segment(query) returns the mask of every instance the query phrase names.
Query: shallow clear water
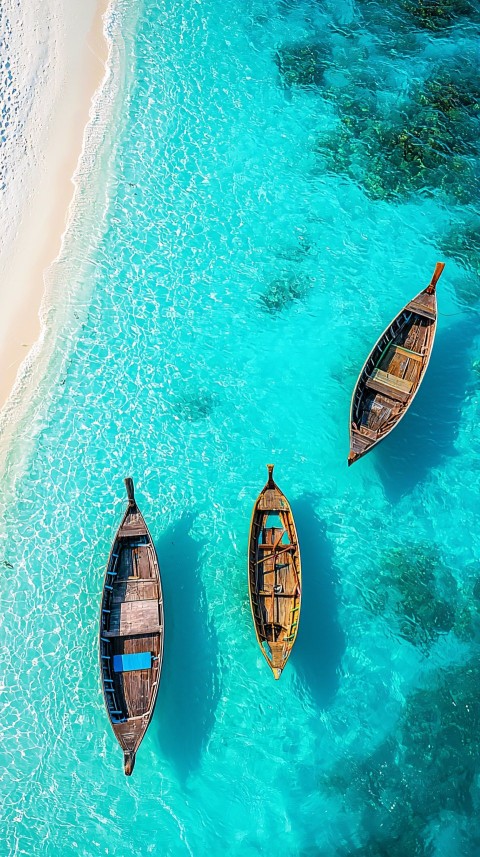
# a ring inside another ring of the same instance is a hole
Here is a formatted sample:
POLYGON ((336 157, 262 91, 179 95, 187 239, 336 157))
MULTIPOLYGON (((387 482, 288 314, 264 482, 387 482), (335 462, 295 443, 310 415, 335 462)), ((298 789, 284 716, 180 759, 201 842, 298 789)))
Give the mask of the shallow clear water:
MULTIPOLYGON (((54 394, 41 391, 28 426, 22 425, 10 455, 1 551, 4 654, 2 763, 5 854, 70 855, 221 854, 243 855, 475 855, 479 848, 478 809, 478 556, 478 315, 471 253, 451 250, 439 289, 440 323, 431 366, 411 412, 388 440, 353 468, 347 470, 349 401, 355 378, 372 343, 393 315, 427 283, 450 230, 468 219, 470 179, 452 196, 451 188, 431 192, 432 169, 423 185, 380 200, 364 179, 375 163, 375 129, 357 137, 351 162, 329 162, 319 138, 355 121, 366 101, 371 122, 392 110, 446 58, 471 58, 475 24, 461 19, 455 46, 434 29, 414 28, 402 5, 298 2, 158 3, 145 0, 138 23, 124 133, 117 154, 103 240, 95 253, 93 298, 78 335, 68 342, 68 369, 55 378, 54 394), (97 620, 104 565, 125 501, 122 478, 128 474, 136 480, 137 499, 157 543, 166 601, 165 663, 155 715, 128 781, 104 711, 97 666, 97 620), (246 548, 252 503, 266 480, 266 461, 274 461, 276 479, 292 503, 302 547, 304 590, 299 637, 281 682, 274 682, 254 639, 246 585, 246 548), (284 45, 302 46, 302 55, 286 56, 284 45), (34 438, 26 467, 21 451, 34 438)), ((474 144, 460 165, 477 168, 474 144)))

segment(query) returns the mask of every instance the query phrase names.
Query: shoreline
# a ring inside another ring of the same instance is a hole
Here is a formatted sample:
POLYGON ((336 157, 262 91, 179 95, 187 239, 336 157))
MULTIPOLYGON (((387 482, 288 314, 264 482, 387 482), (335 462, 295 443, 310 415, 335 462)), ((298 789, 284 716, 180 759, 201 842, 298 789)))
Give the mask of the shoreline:
MULTIPOLYGON (((42 46, 44 67, 32 69, 42 78, 37 106, 34 99, 24 125, 26 139, 20 160, 9 165, 12 178, 11 197, 16 197, 5 245, 0 258, 0 293, 2 300, 2 319, 0 323, 0 358, 3 369, 0 378, 0 411, 5 408, 23 364, 42 335, 41 309, 46 289, 46 274, 60 254, 76 189, 74 178, 83 150, 85 130, 89 122, 92 103, 105 77, 109 55, 109 45, 104 30, 104 19, 111 0, 85 0, 80 6, 71 0, 61 18, 44 22, 44 29, 49 35, 48 50, 41 45, 42 32, 37 38, 37 52, 42 46), (39 112, 46 117, 44 126, 36 127, 39 112), (30 163, 23 163, 30 155, 30 163)), ((35 84, 30 68, 30 84, 35 84)))

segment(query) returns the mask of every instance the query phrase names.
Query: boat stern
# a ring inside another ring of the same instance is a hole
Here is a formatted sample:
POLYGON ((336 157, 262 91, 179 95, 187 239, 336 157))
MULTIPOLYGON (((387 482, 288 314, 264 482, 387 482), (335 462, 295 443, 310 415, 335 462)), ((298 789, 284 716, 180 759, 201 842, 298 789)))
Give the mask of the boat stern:
POLYGON ((350 467, 360 456, 359 454, 352 451, 351 450, 348 456, 348 466, 350 467))

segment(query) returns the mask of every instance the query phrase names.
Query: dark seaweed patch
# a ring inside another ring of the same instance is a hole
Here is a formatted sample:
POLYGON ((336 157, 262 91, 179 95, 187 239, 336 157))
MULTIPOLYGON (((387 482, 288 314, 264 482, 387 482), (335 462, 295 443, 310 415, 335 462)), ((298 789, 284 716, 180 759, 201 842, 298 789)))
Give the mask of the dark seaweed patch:
POLYGON ((467 307, 473 308, 478 306, 480 302, 480 279, 468 276, 461 279, 457 279, 453 281, 453 285, 456 297, 459 303, 467 307))
POLYGON ((456 226, 445 234, 440 242, 440 248, 446 256, 453 258, 467 269, 477 276, 480 276, 480 221, 476 219, 457 226, 456 226))
POLYGON ((429 646, 440 635, 448 632, 454 627, 456 610, 457 588, 455 580, 449 571, 443 566, 435 549, 429 545, 413 545, 405 549, 394 549, 384 556, 380 572, 380 586, 377 591, 377 601, 374 609, 383 612, 393 611, 399 618, 401 634, 415 645, 424 648, 429 646), (439 594, 439 586, 448 594, 448 599, 439 594))
POLYGON ((370 756, 361 760, 346 758, 329 773, 321 778, 319 784, 322 788, 337 793, 350 807, 359 809, 363 815, 358 834, 365 837, 363 847, 343 852, 345 856, 396 857, 430 857, 434 852, 428 833, 429 824, 443 812, 454 812, 464 817, 471 817, 474 813, 472 793, 478 773, 478 737, 480 725, 480 701, 478 690, 480 679, 480 666, 475 658, 463 665, 437 670, 430 674, 427 685, 409 696, 396 733, 387 737, 370 756))
POLYGON ((470 75, 464 67, 453 66, 446 69, 437 69, 426 81, 418 96, 419 102, 447 115, 457 114, 461 111, 465 111, 469 116, 478 116, 480 112, 480 76, 476 70, 470 75))
POLYGON ((434 851, 433 846, 429 843, 425 841, 420 833, 416 831, 405 830, 394 837, 376 838, 369 841, 363 846, 353 851, 348 851, 348 857, 408 857, 433 857, 434 851))
POLYGON ((304 300, 312 287, 311 278, 300 275, 286 275, 271 282, 265 291, 260 297, 260 301, 263 308, 270 313, 275 314, 280 312, 295 302, 304 300))
POLYGON ((447 68, 437 67, 422 85, 412 87, 409 100, 385 115, 380 112, 374 87, 359 86, 356 82, 345 88, 334 100, 341 124, 338 130, 320 135, 314 147, 327 170, 345 175, 361 184, 369 197, 374 200, 405 201, 415 194, 433 195, 439 193, 454 201, 468 205, 480 191, 480 171, 474 159, 479 153, 480 78, 467 56, 464 61, 451 61, 447 68))
POLYGON ((369 857, 429 857, 433 853, 423 836, 429 815, 416 812, 410 794, 410 783, 404 778, 401 767, 402 761, 401 745, 391 735, 368 757, 362 760, 348 759, 321 780, 321 786, 339 793, 352 809, 360 811, 362 815, 362 823, 359 828, 359 834, 365 833, 365 843, 359 848, 340 852, 346 856, 369 857))
POLYGON ((284 45, 277 50, 275 56, 275 61, 279 69, 283 84, 287 87, 297 86, 302 87, 318 86, 322 83, 324 72, 327 65, 324 48, 316 43, 304 43, 284 45))
POLYGON ((480 666, 475 659, 464 665, 439 671, 435 674, 436 682, 414 693, 409 699, 402 725, 402 736, 405 748, 404 763, 406 776, 411 782, 410 789, 412 796, 421 806, 428 798, 431 814, 448 809, 468 814, 472 812, 471 788, 476 776, 478 761, 478 733, 480 725, 480 701, 478 691, 480 676, 480 666))
POLYGON ((312 248, 311 244, 303 235, 299 235, 297 239, 297 243, 291 243, 275 250, 275 255, 279 258, 292 262, 301 262, 310 252, 312 248))
POLYGON ((339 127, 336 131, 325 132, 319 136, 314 146, 314 150, 321 158, 323 162, 322 166, 328 171, 338 174, 344 174, 351 175, 352 171, 352 160, 356 150, 356 140, 354 136, 350 131, 343 127, 339 127))
POLYGON ((209 390, 197 390, 194 392, 187 392, 179 396, 174 400, 173 407, 174 411, 181 419, 192 422, 199 421, 208 418, 214 409, 216 402, 214 395, 209 390))
POLYGON ((476 4, 465 0, 401 0, 401 5, 414 20, 418 27, 433 32, 442 32, 467 17, 470 21, 478 20, 478 8, 476 4))

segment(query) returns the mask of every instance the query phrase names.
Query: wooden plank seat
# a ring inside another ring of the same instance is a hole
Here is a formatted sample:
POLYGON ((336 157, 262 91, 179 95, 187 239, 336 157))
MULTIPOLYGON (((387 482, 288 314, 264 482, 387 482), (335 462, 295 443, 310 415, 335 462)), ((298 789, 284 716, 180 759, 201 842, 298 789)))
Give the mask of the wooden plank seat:
POLYGON ((256 564, 258 565, 266 563, 270 560, 276 559, 281 556, 294 550, 296 546, 291 544, 283 546, 281 550, 273 550, 273 545, 266 545, 272 550, 266 555, 265 555, 258 560, 256 564))
POLYGON ((436 315, 434 309, 431 307, 419 302, 420 301, 412 300, 405 308, 405 309, 413 312, 417 315, 422 316, 430 320, 436 321, 436 315))
POLYGON ((152 579, 138 578, 127 578, 114 581, 112 588, 112 604, 119 604, 129 601, 158 600, 158 585, 156 581, 152 579))
POLYGON ((410 396, 412 388, 412 382, 392 374, 379 369, 374 369, 371 375, 366 382, 366 387, 375 390, 403 403, 407 402, 410 396))
POLYGON ((376 440, 378 436, 378 432, 369 428, 369 427, 361 423, 358 433, 362 435, 370 440, 376 440))
MULTIPOLYGON (((163 629, 163 625, 159 625, 155 626, 149 626, 148 629, 143 629, 140 633, 140 631, 124 633, 118 630, 108 631, 102 631, 102 636, 108 638, 108 642, 113 639, 118 638, 123 638, 129 636, 146 636, 155 634, 162 633, 163 629)), ((104 656, 108 658, 110 656, 104 656)))
POLYGON ((424 358, 420 353, 414 351, 403 346, 396 345, 392 345, 392 349, 394 353, 406 356, 414 360, 419 362, 423 362, 424 358))

